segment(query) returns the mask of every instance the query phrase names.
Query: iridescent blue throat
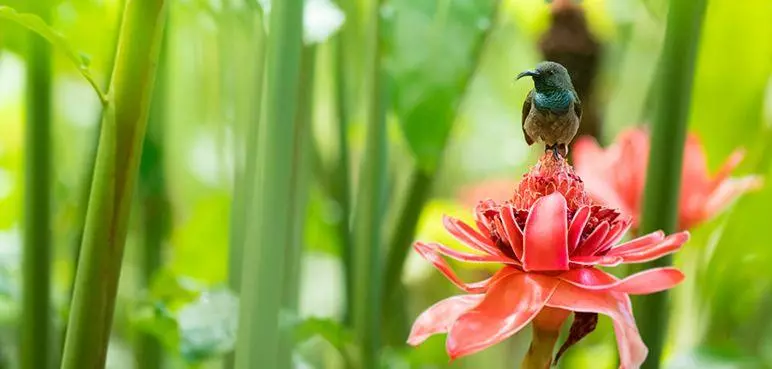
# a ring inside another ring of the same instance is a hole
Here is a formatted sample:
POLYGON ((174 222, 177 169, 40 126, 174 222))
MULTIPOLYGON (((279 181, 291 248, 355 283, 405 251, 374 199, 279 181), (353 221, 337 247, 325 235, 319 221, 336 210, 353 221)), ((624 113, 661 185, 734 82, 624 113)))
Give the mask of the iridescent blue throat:
POLYGON ((534 95, 534 103, 537 108, 543 110, 549 110, 556 113, 563 113, 567 111, 571 103, 574 99, 574 94, 571 90, 560 89, 558 90, 550 90, 543 92, 536 91, 534 95))

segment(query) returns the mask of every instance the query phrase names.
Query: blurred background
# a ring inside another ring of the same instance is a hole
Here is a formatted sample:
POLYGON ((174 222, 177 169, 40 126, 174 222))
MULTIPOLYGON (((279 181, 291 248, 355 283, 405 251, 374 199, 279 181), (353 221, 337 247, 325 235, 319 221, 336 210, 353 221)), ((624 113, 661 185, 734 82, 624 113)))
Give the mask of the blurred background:
MULTIPOLYGON (((415 238, 455 243, 442 227, 442 213, 469 220, 476 201, 509 192, 542 150, 525 146, 520 126, 521 105, 533 83, 513 77, 547 58, 567 65, 584 105, 582 131, 607 146, 622 129, 649 123, 654 103, 657 66, 667 24, 667 0, 587 0, 580 2, 531 0, 387 0, 374 12, 374 2, 362 0, 305 0, 299 82, 298 115, 307 133, 302 159, 272 158, 297 167, 305 201, 289 205, 301 254, 286 257, 294 273, 281 288, 293 297, 280 315, 280 325, 293 328, 292 362, 295 368, 344 368, 358 343, 351 327, 352 304, 378 304, 383 321, 372 334, 381 336, 379 362, 387 368, 516 368, 531 341, 529 329, 486 351, 449 363, 440 335, 413 349, 404 344, 412 320, 429 305, 459 291, 408 248, 415 238), (366 82, 377 64, 385 126, 379 168, 382 193, 375 192, 374 217, 381 229, 371 234, 377 267, 370 276, 353 266, 361 260, 351 257, 357 226, 357 192, 367 171, 359 171, 369 145, 366 130, 373 90, 366 82), (364 278, 379 288, 368 299, 356 301, 346 292, 364 278), (379 46, 369 32, 373 13, 380 15, 379 46), (369 60, 376 48, 378 64, 369 60)), ((262 92, 266 28, 269 0, 167 0, 168 17, 121 272, 107 362, 108 368, 221 368, 236 345, 242 261, 240 246, 254 247, 251 194, 255 186, 258 125, 267 92, 262 92)), ((102 110, 99 99, 59 44, 50 52, 50 97, 28 93, 30 42, 37 35, 0 16, 0 368, 19 368, 19 342, 25 229, 49 233, 50 261, 36 267, 50 270, 51 291, 48 312, 53 368, 61 351, 88 200, 102 110), (44 145, 50 154, 50 176, 44 189, 24 183, 35 139, 25 138, 29 109, 50 109, 50 144, 44 145), (50 192, 48 226, 26 220, 32 190, 50 192)), ((665 368, 772 368, 772 245, 768 234, 772 189, 769 185, 740 199, 728 210, 692 230, 693 238, 675 259, 690 279, 673 291, 665 368)), ((702 25, 689 118, 689 131, 701 137, 712 173, 738 147, 748 151, 736 174, 772 175, 772 2, 768 0, 709 0, 702 25)), ((96 85, 107 91, 124 3, 120 0, 51 0, 45 18, 75 53, 84 56, 96 85)), ((615 368, 617 353, 610 320, 602 316, 597 330, 571 349, 558 365, 562 368, 615 368)), ((458 263, 463 278, 482 279, 490 270, 458 263)), ((26 1, 0 0, 0 4, 41 14, 26 1)))

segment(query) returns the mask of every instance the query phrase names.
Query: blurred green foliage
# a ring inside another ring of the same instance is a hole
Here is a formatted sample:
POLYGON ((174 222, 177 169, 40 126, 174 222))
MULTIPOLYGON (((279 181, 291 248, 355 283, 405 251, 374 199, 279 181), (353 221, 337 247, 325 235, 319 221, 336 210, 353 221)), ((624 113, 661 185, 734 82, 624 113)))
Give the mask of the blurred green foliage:
MULTIPOLYGON (((385 214, 391 226, 412 167, 437 172, 433 192, 419 219, 416 237, 458 246, 441 228, 441 213, 470 220, 472 210, 457 195, 462 188, 490 178, 518 179, 538 149, 528 150, 520 136, 520 106, 529 86, 512 82, 515 74, 540 60, 537 41, 549 23, 549 8, 542 0, 502 1, 496 22, 486 18, 496 1, 447 0, 431 1, 390 0, 381 11, 386 27, 384 70, 389 74, 392 95, 390 119, 402 129, 389 131, 391 196, 385 214), (485 48, 477 45, 484 32, 491 32, 485 48)), ((225 291, 231 198, 237 164, 233 154, 244 138, 234 127, 233 94, 220 81, 224 71, 257 64, 248 58, 230 59, 221 54, 220 2, 170 1, 170 62, 164 169, 173 213, 172 232, 163 249, 164 267, 149 287, 137 283, 141 227, 133 219, 122 275, 108 368, 132 368, 124 353, 139 331, 161 337, 170 368, 219 367, 221 355, 231 349, 227 336, 234 318, 226 313, 235 296, 225 291), (180 315, 194 314, 205 326, 181 326, 180 315)), ((675 262, 687 272, 687 281, 672 293, 675 304, 667 355, 673 368, 772 368, 772 281, 768 210, 772 202, 772 186, 742 197, 729 211, 693 230, 693 238, 675 262)), ((772 178, 772 22, 772 2, 765 0, 709 0, 699 51, 689 126, 703 141, 712 171, 737 147, 748 151, 738 174, 757 173, 772 178)), ((94 80, 104 86, 121 11, 119 1, 58 1, 52 27, 61 33, 72 51, 55 53, 53 149, 54 153, 54 311, 67 312, 78 213, 82 212, 79 194, 88 170, 101 104, 67 55, 87 55, 94 80)), ((606 144, 624 127, 647 123, 649 94, 664 32, 666 0, 584 0, 581 5, 606 51, 597 83, 606 144)), ((341 239, 338 230, 341 210, 321 180, 315 177, 308 202, 299 315, 288 318, 297 329, 299 367, 339 368, 353 357, 351 334, 342 321, 341 239)), ((26 30, 0 18, 0 347, 0 367, 14 367, 15 318, 19 308, 19 261, 24 167, 24 57, 26 30)), ((474 356, 448 364, 443 337, 434 337, 418 348, 395 346, 384 349, 382 363, 392 368, 511 368, 528 347, 529 330, 510 340, 474 356)), ((360 161, 364 140, 361 75, 363 10, 370 2, 351 0, 340 3, 352 32, 345 36, 350 105, 352 164, 360 161)), ((318 45, 313 131, 323 162, 336 154, 336 140, 329 134, 336 118, 331 73, 335 58, 328 41, 318 45)), ((401 279, 405 285, 407 323, 436 300, 458 292, 429 265, 410 253, 401 279)), ((610 324, 602 318, 597 331, 569 351, 560 368, 614 368, 616 351, 610 324)), ((464 279, 483 279, 490 271, 476 265, 455 263, 464 279)), ((230 4, 243 11, 253 11, 254 3, 234 1, 230 4)), ((249 78, 235 78, 239 92, 254 81, 249 78)), ((0 1, 0 5, 23 9, 23 1, 0 1)), ((64 316, 54 314, 61 329, 64 316)))

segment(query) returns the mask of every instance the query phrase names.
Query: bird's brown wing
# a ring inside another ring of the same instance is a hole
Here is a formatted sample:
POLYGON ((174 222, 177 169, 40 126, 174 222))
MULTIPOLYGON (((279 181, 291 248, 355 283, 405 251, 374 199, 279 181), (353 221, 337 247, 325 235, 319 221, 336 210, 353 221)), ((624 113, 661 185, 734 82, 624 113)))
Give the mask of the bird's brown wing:
POLYGON ((529 136, 525 129, 525 123, 527 118, 530 113, 532 104, 532 100, 533 90, 531 90, 528 94, 523 104, 522 111, 522 128, 524 137, 526 142, 529 146, 533 144, 534 140, 529 136))
POLYGON ((575 99, 574 106, 574 111, 577 116, 579 121, 581 122, 582 114, 582 110, 581 101, 577 98, 575 99))

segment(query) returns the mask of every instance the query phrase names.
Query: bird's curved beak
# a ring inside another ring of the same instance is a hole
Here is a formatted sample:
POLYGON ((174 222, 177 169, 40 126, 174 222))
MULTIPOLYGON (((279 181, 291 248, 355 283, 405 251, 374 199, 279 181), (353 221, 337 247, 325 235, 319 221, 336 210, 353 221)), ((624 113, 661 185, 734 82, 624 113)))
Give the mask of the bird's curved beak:
POLYGON ((535 70, 529 70, 522 72, 517 75, 516 79, 518 79, 518 80, 523 77, 528 76, 532 77, 539 76, 539 72, 535 70))

